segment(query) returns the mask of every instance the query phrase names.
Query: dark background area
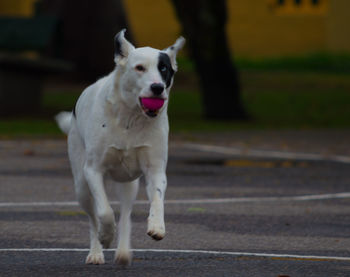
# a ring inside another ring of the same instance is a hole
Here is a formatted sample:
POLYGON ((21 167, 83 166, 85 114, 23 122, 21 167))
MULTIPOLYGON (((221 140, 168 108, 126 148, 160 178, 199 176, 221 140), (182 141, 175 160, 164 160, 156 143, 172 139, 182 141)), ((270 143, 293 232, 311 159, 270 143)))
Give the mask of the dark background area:
MULTIPOLYGON (((173 16, 179 26, 178 34, 187 37, 186 49, 178 57, 179 68, 169 109, 171 123, 174 131, 200 130, 207 131, 230 131, 238 129, 263 128, 348 128, 350 124, 350 97, 349 93, 350 55, 345 51, 302 52, 296 55, 263 56, 259 57, 236 54, 235 47, 231 42, 236 33, 230 33, 236 10, 242 9, 239 0, 202 1, 168 0, 167 4, 173 11, 173 16)), ((115 0, 98 1, 94 0, 37 0, 19 0, 12 3, 12 10, 5 5, 0 6, 10 11, 0 10, 0 128, 3 135, 29 134, 54 135, 59 133, 52 120, 53 115, 63 109, 71 109, 84 87, 113 70, 113 39, 116 33, 123 28, 127 28, 127 38, 139 47, 142 31, 135 22, 136 9, 130 9, 129 1, 115 0), (20 15, 19 9, 25 7, 24 2, 33 12, 28 15, 20 15)), ((283 21, 293 20, 297 24, 317 19, 318 10, 313 14, 303 7, 326 7, 334 17, 334 1, 322 1, 316 2, 305 0, 299 3, 288 1, 270 1, 266 8, 270 12, 264 25, 269 19, 283 16, 283 21)), ((148 11, 154 11, 163 22, 162 11, 168 13, 163 1, 158 10, 149 3, 148 11)), ((288 35, 296 42, 306 40, 299 26, 295 26, 296 33, 288 35)), ((250 42, 262 43, 258 30, 250 36, 250 42)), ((147 33, 152 24, 139 18, 147 33)), ((260 16, 257 8, 247 24, 260 16)), ((156 32, 150 36, 150 42, 159 36, 156 32)), ((276 44, 276 53, 284 51, 276 44)), ((242 51, 236 41, 238 54, 242 51)), ((334 32, 334 36, 341 36, 341 32, 334 32)), ((174 31, 170 30, 169 37, 173 35, 174 31)))

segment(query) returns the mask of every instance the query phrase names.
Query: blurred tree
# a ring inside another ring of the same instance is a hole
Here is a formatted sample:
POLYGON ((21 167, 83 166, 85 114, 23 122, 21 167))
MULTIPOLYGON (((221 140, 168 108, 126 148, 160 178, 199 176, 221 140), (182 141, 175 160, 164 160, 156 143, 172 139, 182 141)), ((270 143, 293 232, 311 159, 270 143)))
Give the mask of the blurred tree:
POLYGON ((182 25, 183 31, 189 46, 191 56, 194 60, 197 72, 199 76, 204 105, 204 115, 210 119, 245 119, 247 116, 242 104, 238 74, 232 60, 231 54, 229 50, 225 29, 225 25, 227 21, 227 11, 226 0, 172 0, 178 17, 182 25))
POLYGON ((112 70, 114 66, 114 44, 113 39, 116 33, 124 28, 128 28, 128 39, 132 40, 130 37, 131 31, 127 23, 127 19, 124 9, 122 0, 47 0, 40 0, 40 11, 45 14, 49 14, 57 16, 61 22, 61 38, 56 42, 61 45, 59 55, 62 58, 75 62, 79 73, 88 78, 94 80, 112 70))

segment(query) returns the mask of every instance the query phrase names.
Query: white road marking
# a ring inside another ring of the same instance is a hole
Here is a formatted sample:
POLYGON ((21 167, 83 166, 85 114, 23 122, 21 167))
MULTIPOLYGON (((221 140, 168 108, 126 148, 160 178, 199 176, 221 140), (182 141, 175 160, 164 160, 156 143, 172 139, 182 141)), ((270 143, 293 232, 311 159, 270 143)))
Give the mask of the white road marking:
MULTIPOLYGON (((203 254, 221 256, 251 257, 274 258, 285 259, 304 260, 308 260, 312 261, 317 260, 322 261, 350 261, 350 257, 325 256, 307 255, 282 254, 264 253, 235 252, 225 251, 196 250, 191 250, 161 249, 132 249, 132 251, 137 252, 143 252, 166 253, 194 254, 203 254)), ((86 248, 3 248, 5 249, 0 249, 0 253, 3 252, 87 252, 90 250, 86 248)), ((107 249, 106 251, 114 251, 117 249, 107 249)))
POLYGON ((325 155, 308 153, 294 152, 274 151, 264 150, 242 149, 231 147, 220 146, 201 144, 188 143, 187 143, 177 145, 183 147, 187 149, 221 154, 250 157, 263 158, 270 158, 287 159, 300 160, 323 161, 327 161, 345 163, 350 163, 350 156, 334 155, 327 156, 325 155))
POLYGON ((303 201, 320 200, 335 199, 350 198, 350 192, 346 192, 342 193, 329 194, 313 195, 290 196, 278 197, 248 197, 234 198, 200 199, 196 199, 170 200, 164 201, 168 204, 212 204, 231 203, 254 202, 266 202, 289 201, 303 201))
POLYGON ((3 207, 37 207, 56 206, 60 206, 58 207, 65 206, 79 206, 78 202, 2 202, 4 203, 0 203, 0 208, 3 207))
MULTIPOLYGON (((342 193, 326 194, 310 195, 271 197, 251 197, 229 198, 223 198, 201 199, 180 199, 166 200, 164 204, 215 204, 236 203, 269 202, 297 201, 312 201, 319 200, 342 199, 346 199, 350 198, 350 192, 340 192, 342 193)), ((5 207, 60 207, 79 206, 78 202, 4 202, 0 204, 0 208, 5 207)), ((150 203, 146 200, 138 200, 134 202, 137 205, 145 205, 150 203)), ((119 205, 119 201, 110 201, 111 205, 119 205)))

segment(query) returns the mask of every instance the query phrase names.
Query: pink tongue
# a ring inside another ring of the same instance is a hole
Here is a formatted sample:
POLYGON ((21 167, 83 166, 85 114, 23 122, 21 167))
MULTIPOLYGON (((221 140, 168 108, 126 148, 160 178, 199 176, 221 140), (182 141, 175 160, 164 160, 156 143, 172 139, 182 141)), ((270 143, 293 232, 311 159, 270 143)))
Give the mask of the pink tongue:
POLYGON ((150 110, 156 110, 160 109, 163 105, 164 103, 164 99, 154 98, 141 98, 142 105, 146 108, 150 110))

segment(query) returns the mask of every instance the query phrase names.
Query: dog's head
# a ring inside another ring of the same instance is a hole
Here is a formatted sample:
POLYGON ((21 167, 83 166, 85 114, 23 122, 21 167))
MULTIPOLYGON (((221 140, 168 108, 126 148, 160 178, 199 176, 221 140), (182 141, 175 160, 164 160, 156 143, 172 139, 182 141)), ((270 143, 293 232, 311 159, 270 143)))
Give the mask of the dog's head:
POLYGON ((119 74, 118 84, 121 97, 123 102, 131 108, 139 107, 144 114, 149 117, 154 117, 166 106, 173 80, 174 73, 177 71, 176 58, 177 53, 183 46, 186 40, 182 37, 178 38, 173 45, 163 50, 160 50, 148 47, 136 48, 125 38, 125 28, 115 36, 115 60, 119 74))

